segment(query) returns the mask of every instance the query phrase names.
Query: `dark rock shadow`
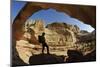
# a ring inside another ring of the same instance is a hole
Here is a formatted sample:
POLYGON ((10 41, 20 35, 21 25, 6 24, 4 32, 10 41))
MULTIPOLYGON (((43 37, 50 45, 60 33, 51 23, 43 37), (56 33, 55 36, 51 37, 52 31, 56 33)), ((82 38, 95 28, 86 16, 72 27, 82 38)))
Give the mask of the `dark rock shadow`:
MULTIPOLYGON (((12 63, 15 64, 12 66, 25 66, 34 65, 38 65, 51 64, 65 63, 72 63, 81 62, 85 62, 96 61, 96 50, 95 50, 92 52, 84 56, 83 55, 81 52, 74 50, 68 50, 68 52, 67 53, 69 57, 65 60, 67 61, 64 61, 65 56, 58 56, 54 54, 44 54, 34 55, 30 57, 29 62, 31 64, 28 64, 22 63, 21 59, 20 61, 16 61, 16 64, 12 63)), ((18 60, 18 59, 17 58, 17 60, 18 60)))
POLYGON ((70 58, 66 59, 67 64, 68 63, 79 62, 85 62, 96 61, 96 50, 95 50, 88 54, 84 56, 81 52, 74 50, 68 50, 68 53, 67 53, 69 57, 70 58))
POLYGON ((64 58, 66 57, 62 56, 58 56, 54 54, 42 54, 31 56, 29 60, 30 65, 39 65, 48 64, 52 64, 65 63, 72 63, 81 62, 85 62, 96 61, 96 51, 95 50, 92 52, 84 56, 81 52, 74 50, 68 50, 68 53, 67 53, 69 57, 66 59, 66 62, 64 62, 64 58))
POLYGON ((95 50, 90 53, 84 56, 84 61, 88 61, 86 62, 92 61, 96 61, 96 50, 95 50))
POLYGON ((83 59, 83 54, 81 52, 74 50, 68 50, 67 55, 68 53, 69 58, 65 61, 69 63, 76 62, 81 62, 83 59))
POLYGON ((61 56, 57 56, 53 54, 38 54, 40 55, 35 55, 30 57, 29 61, 30 65, 37 65, 48 64, 52 64, 63 63, 64 62, 62 57, 61 56))

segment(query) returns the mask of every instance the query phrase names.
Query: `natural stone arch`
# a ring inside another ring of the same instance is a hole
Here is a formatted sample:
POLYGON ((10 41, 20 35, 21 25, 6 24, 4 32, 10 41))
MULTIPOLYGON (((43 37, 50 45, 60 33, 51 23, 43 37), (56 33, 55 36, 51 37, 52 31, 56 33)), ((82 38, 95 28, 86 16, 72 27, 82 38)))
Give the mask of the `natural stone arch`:
MULTIPOLYGON (((87 6, 73 5, 58 4, 52 3, 54 4, 47 3, 43 4, 45 3, 33 3, 35 2, 31 3, 33 2, 29 2, 25 4, 25 5, 20 11, 14 20, 13 24, 12 25, 12 36, 13 34, 12 38, 14 43, 15 43, 16 40, 19 40, 24 32, 23 30, 22 32, 22 28, 26 20, 33 14, 38 11, 43 9, 47 9, 52 8, 57 10, 58 11, 63 12, 68 14, 72 17, 74 17, 86 23, 92 25, 95 29, 96 17, 96 13, 95 15, 96 9, 94 5, 93 7, 87 6)), ((35 39, 36 39, 33 35, 34 43, 37 43, 35 39)), ((12 48, 14 49, 16 45, 16 44, 13 44, 14 47, 12 48)))
POLYGON ((33 2, 28 2, 21 10, 17 16, 16 17, 14 21, 12 27, 13 25, 12 29, 13 28, 14 35, 16 35, 16 31, 20 31, 19 30, 21 31, 22 27, 27 19, 33 14, 38 11, 43 9, 47 9, 52 8, 57 10, 58 11, 63 12, 68 14, 72 17, 74 17, 84 22, 85 23, 89 24, 93 26, 95 29, 96 17, 95 11, 96 12, 95 6, 89 7, 91 6, 87 6, 73 5, 59 4, 52 3, 54 4, 48 3, 43 4, 45 3, 33 3, 35 2, 31 3, 33 2))

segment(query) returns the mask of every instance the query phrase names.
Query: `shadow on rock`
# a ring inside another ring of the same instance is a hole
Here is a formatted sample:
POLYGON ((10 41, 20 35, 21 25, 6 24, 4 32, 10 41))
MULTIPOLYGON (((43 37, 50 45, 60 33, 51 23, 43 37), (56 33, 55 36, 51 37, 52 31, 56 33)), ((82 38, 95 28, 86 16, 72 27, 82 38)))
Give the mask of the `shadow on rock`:
POLYGON ((53 54, 38 54, 40 55, 35 55, 30 57, 29 61, 30 65, 35 65, 46 64, 50 64, 63 63, 64 62, 62 57, 61 56, 57 56, 53 54))
POLYGON ((82 61, 83 55, 81 52, 74 50, 68 50, 67 54, 68 54, 69 57, 66 61, 70 63, 73 62, 78 62, 82 61))
POLYGON ((67 55, 68 53, 69 58, 67 59, 66 60, 67 63, 78 62, 85 62, 92 61, 96 61, 96 51, 95 50, 92 52, 84 56, 83 55, 82 53, 76 50, 68 50, 67 55))
POLYGON ((96 50, 95 50, 90 53, 84 56, 84 61, 96 61, 96 50))

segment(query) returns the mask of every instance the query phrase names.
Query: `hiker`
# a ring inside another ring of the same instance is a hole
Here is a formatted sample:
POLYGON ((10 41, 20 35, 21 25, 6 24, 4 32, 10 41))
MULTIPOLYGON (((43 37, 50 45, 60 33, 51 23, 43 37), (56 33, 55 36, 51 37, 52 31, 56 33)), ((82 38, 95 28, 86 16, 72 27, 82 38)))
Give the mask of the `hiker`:
POLYGON ((46 42, 45 41, 45 33, 43 32, 41 36, 38 36, 39 40, 39 41, 42 45, 42 52, 44 55, 44 50, 46 46, 47 49, 47 54, 49 54, 49 48, 46 42))

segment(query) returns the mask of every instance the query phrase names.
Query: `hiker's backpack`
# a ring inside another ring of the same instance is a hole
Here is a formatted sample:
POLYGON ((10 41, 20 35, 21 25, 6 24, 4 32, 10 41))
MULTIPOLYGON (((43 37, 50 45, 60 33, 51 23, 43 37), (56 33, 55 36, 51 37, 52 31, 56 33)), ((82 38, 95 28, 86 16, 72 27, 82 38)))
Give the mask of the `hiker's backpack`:
POLYGON ((38 38, 39 43, 42 43, 42 36, 39 35, 38 38))

